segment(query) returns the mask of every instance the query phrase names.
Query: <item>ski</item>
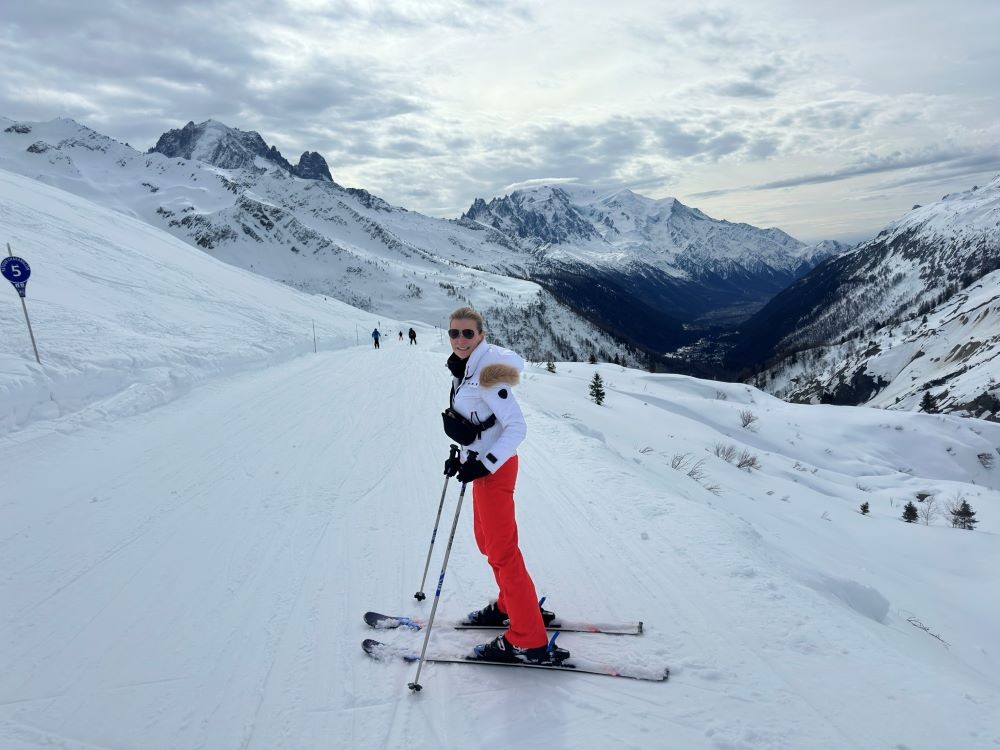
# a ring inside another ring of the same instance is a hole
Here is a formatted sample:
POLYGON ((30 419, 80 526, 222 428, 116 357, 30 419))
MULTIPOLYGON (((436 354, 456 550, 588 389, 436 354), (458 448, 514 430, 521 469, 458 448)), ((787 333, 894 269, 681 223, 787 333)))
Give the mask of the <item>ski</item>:
MULTIPOLYGON (((619 623, 578 622, 556 618, 545 627, 550 632, 566 632, 617 635, 640 635, 643 631, 643 621, 619 623)), ((420 631, 424 624, 422 620, 401 616, 389 615, 373 612, 365 612, 364 619, 369 626, 376 629, 394 629, 401 628, 420 631)), ((469 630, 488 630, 495 631, 502 630, 502 627, 478 625, 460 621, 451 626, 456 629, 469 630)))
MULTIPOLYGON (((653 667, 645 668, 632 665, 617 665, 572 657, 559 664, 534 664, 522 662, 500 662, 483 660, 470 655, 466 656, 454 655, 434 655, 425 657, 424 662, 538 669, 600 675, 646 681, 660 682, 668 680, 670 669, 653 667)), ((407 649, 402 649, 371 639, 365 639, 362 644, 363 650, 373 659, 382 662, 398 659, 412 663, 420 660, 419 655, 407 649)))

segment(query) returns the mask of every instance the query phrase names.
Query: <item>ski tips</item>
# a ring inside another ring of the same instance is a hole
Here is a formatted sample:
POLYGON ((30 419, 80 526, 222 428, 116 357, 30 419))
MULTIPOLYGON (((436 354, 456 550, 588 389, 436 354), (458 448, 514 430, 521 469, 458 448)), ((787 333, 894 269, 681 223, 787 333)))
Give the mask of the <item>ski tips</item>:
POLYGON ((371 657, 379 661, 384 661, 390 655, 388 646, 374 639, 365 639, 362 644, 363 650, 371 657))

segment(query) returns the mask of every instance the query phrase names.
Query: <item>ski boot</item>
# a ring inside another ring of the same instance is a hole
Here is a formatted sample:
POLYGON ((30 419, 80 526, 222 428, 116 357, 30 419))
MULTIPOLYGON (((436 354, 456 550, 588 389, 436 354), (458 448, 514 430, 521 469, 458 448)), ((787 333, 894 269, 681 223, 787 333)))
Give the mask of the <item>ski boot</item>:
POLYGON ((546 645, 533 648, 524 648, 516 647, 508 641, 505 634, 500 634, 497 638, 490 642, 476 646, 473 651, 474 656, 477 660, 507 663, 517 662, 538 665, 558 665, 570 657, 570 652, 555 645, 556 633, 546 645))
MULTIPOLYGON (((498 608, 496 601, 492 601, 487 606, 480 610, 469 613, 466 618, 466 623, 471 625, 505 627, 509 626, 509 618, 507 614, 498 608)), ((544 609, 542 606, 545 600, 544 596, 539 602, 539 607, 543 622, 546 627, 554 620, 556 616, 553 612, 544 609)))

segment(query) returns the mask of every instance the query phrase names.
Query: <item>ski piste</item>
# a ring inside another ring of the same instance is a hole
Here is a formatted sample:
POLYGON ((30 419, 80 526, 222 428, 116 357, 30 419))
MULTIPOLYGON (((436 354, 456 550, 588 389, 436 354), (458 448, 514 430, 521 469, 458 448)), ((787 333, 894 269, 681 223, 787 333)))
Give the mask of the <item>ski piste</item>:
MULTIPOLYGON (((643 631, 643 622, 607 623, 572 621, 556 618, 545 627, 550 632, 595 633, 613 635, 640 635, 643 631)), ((387 615, 370 611, 365 613, 364 620, 371 627, 377 629, 398 629, 421 630, 425 624, 423 620, 400 615, 387 615)), ((472 630, 503 630, 503 626, 483 626, 460 621, 452 624, 453 629, 472 630)))
MULTIPOLYGON (((451 655, 429 655, 424 658, 424 663, 439 663, 524 668, 598 675, 656 682, 666 681, 669 676, 669 669, 665 667, 642 667, 631 665, 617 665, 589 660, 572 656, 567 660, 558 664, 534 664, 522 662, 501 662, 482 660, 473 656, 451 655)), ((363 650, 375 660, 384 662, 399 658, 410 663, 420 661, 419 655, 408 649, 399 648, 371 639, 365 639, 362 644, 363 650)))

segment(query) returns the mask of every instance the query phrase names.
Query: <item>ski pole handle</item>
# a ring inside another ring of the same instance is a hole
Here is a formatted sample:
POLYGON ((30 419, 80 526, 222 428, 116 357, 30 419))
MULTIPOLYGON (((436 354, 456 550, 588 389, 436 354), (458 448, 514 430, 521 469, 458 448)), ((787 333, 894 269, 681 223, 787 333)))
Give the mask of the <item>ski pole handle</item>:
POLYGON ((460 450, 458 446, 451 443, 449 456, 444 466, 444 474, 449 477, 454 476, 458 471, 461 465, 459 460, 460 456, 460 450))

